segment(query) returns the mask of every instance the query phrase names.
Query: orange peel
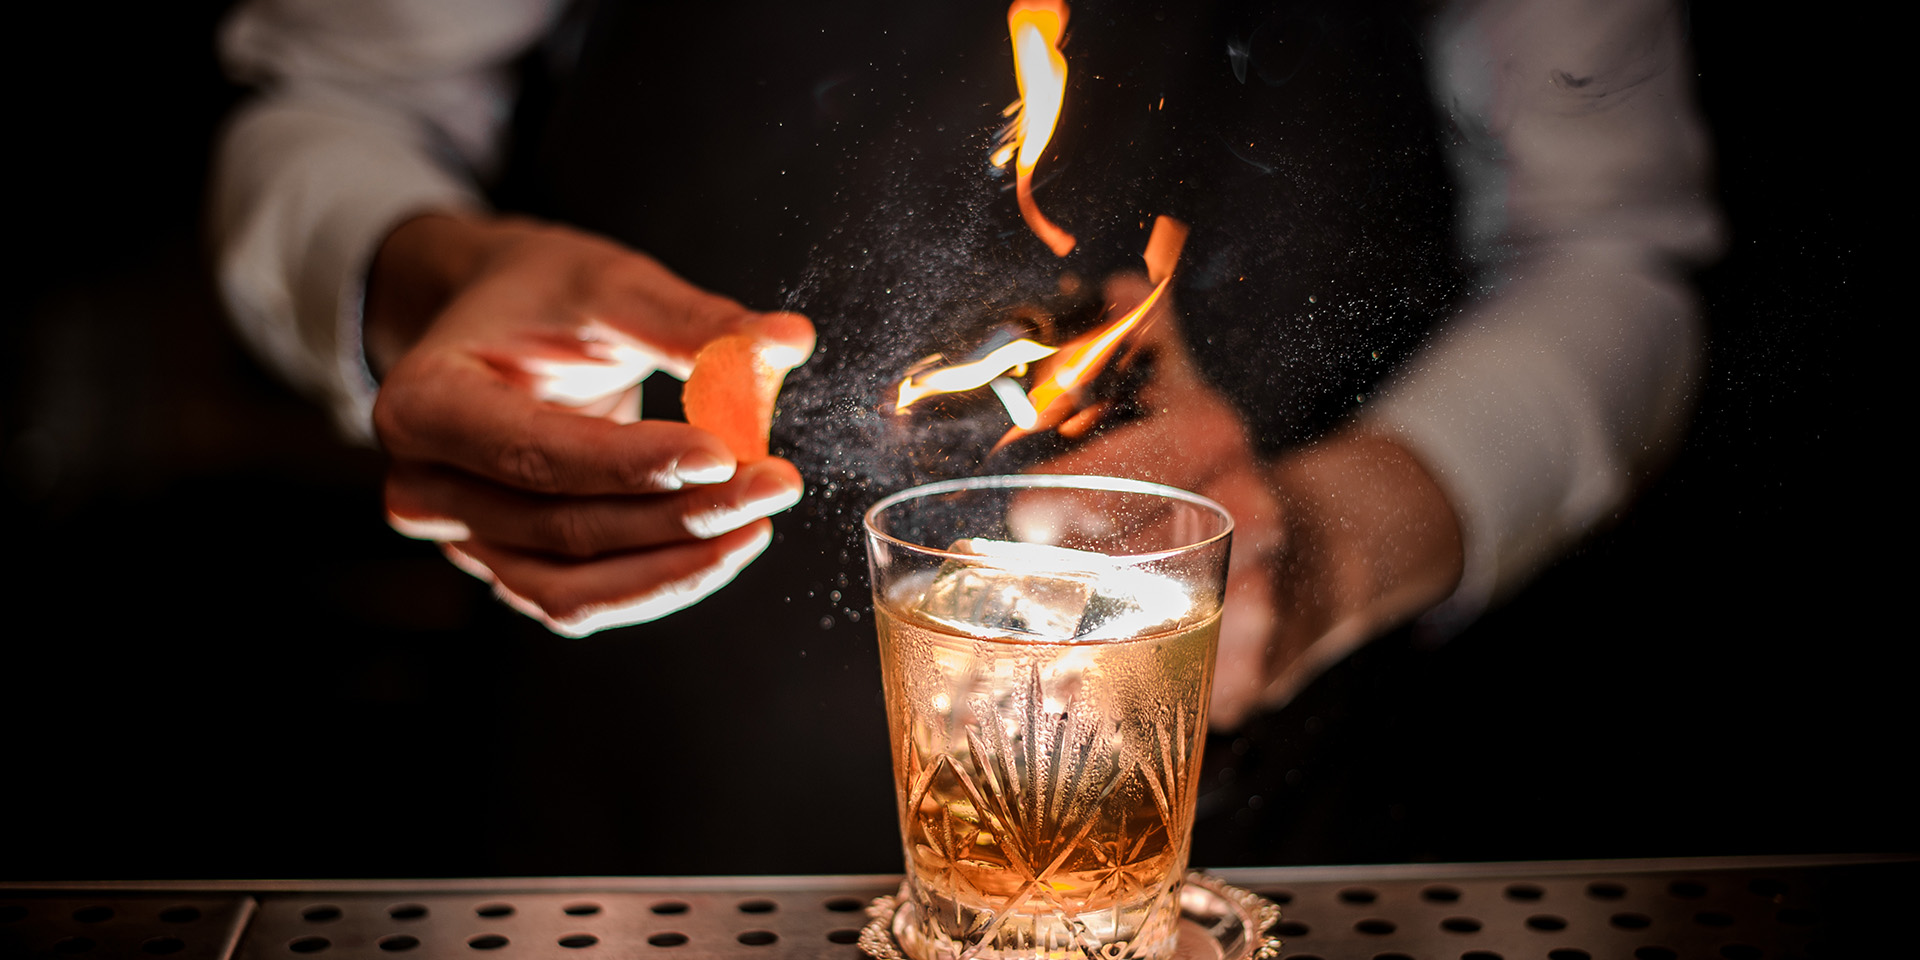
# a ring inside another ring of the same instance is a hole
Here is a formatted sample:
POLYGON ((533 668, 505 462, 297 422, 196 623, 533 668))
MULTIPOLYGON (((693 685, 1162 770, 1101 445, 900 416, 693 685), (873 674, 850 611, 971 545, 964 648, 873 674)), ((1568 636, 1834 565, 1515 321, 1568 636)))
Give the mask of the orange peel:
POLYGON ((802 363, 811 352, 810 336, 806 348, 790 342, 736 333, 714 339, 697 354, 683 389, 682 400, 687 422, 719 437, 742 465, 769 457, 769 435, 775 402, 787 372, 802 363))

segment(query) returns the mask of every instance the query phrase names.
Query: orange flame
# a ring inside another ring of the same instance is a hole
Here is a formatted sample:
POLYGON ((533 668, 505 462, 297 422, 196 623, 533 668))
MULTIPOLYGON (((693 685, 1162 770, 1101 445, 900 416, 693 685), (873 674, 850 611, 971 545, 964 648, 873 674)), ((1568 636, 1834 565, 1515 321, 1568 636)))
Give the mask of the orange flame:
POLYGON ((1067 67, 1059 46, 1068 18, 1068 8, 1059 0, 1016 0, 1008 9, 1008 23, 1014 53, 1016 77, 1021 97, 1002 148, 992 157, 996 165, 1004 165, 1010 152, 1017 151, 1015 159, 1017 201, 1026 223, 1056 256, 1065 257, 1077 244, 1074 237, 1047 219, 1038 209, 1032 194, 1032 175, 1052 136, 1064 101, 1067 67))
MULTIPOLYGON (((1041 428, 1058 427, 1063 432, 1082 433, 1098 419, 1101 404, 1081 411, 1063 408, 1050 416, 1049 410, 1107 365, 1117 347, 1146 324, 1168 288, 1188 233, 1187 225, 1170 217, 1157 217, 1143 256, 1155 288, 1142 302, 1115 321, 1059 349, 1025 338, 1010 341, 978 360, 908 375, 899 382, 895 413, 903 412, 915 403, 931 395, 961 392, 989 385, 1015 425, 1000 445, 1041 428), (1023 393, 1012 377, 1025 375, 1028 364, 1050 357, 1054 358, 1032 389, 1023 393)), ((943 359, 937 354, 922 362, 922 368, 943 359)))
POLYGON ((1077 387, 1092 374, 1104 367, 1107 358, 1118 345, 1156 306, 1169 285, 1171 276, 1160 281, 1149 295, 1134 309, 1088 338, 1069 348, 1058 365, 1029 391, 1028 398, 1037 412, 1043 417, 1054 403, 1077 387))
POLYGON ((1027 396, 1033 415, 1014 418, 1014 425, 996 445, 995 450, 1038 429, 1056 429, 1064 436, 1075 438, 1092 428, 1104 414, 1108 404, 1101 402, 1076 411, 1069 406, 1053 411, 1061 397, 1066 397, 1106 366, 1119 344, 1152 322, 1153 313, 1167 290, 1190 229, 1184 222, 1163 215, 1156 218, 1143 258, 1155 287, 1141 303, 1113 322, 1063 349, 1027 396))
POLYGON ((977 361, 940 368, 916 377, 910 376, 900 382, 895 412, 901 412, 919 400, 929 395, 964 391, 988 384, 1008 372, 1023 373, 1026 364, 1054 354, 1056 349, 1022 337, 1004 345, 977 361))

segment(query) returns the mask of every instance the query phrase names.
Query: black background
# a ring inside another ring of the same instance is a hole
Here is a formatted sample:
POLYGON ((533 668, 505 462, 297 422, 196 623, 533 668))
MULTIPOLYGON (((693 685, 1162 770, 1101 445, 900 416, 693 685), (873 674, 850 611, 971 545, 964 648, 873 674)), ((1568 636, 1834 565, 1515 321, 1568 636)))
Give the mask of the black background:
MULTIPOLYGON (((428 547, 393 536, 380 521, 378 455, 334 441, 324 418, 251 360, 225 329, 208 280, 200 223, 210 137, 238 94, 221 79, 211 49, 223 3, 44 5, 16 14, 7 63, 9 294, 0 329, 6 600, 0 638, 0 878, 885 871, 868 856, 646 855, 662 824, 634 824, 586 771, 626 762, 579 703, 619 694, 608 640, 568 646, 505 611, 428 547)), ((1710 1, 1691 10, 1700 97, 1715 140, 1731 248, 1700 280, 1711 336, 1698 416, 1681 457, 1633 508, 1511 603, 1438 651, 1396 635, 1341 668, 1292 706, 1208 747, 1213 765, 1195 844, 1198 863, 1281 863, 1915 850, 1912 745, 1905 502, 1897 498, 1892 400, 1902 369, 1883 283, 1867 266, 1881 219, 1900 213, 1873 171, 1857 25, 1837 18, 1759 19, 1737 4, 1710 1)), ((737 761, 744 730, 704 742, 658 743, 660 790, 697 789, 702 764, 737 761)), ((822 656, 871 658, 870 625, 842 622, 816 642, 822 656)), ((781 589, 830 610, 829 591, 863 584, 767 585, 745 578, 730 594, 781 589)), ((890 799, 833 800, 887 821, 890 799)))

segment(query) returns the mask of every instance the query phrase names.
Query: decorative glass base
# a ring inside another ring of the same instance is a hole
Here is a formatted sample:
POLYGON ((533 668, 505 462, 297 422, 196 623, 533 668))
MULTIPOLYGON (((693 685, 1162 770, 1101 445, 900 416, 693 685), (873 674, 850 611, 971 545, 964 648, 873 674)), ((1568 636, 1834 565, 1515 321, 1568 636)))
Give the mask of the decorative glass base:
MULTIPOLYGON (((1281 950, 1281 941, 1268 933, 1280 918, 1279 906, 1257 895, 1196 871, 1188 874, 1180 895, 1181 917, 1178 932, 1177 960, 1274 960, 1281 950)), ((905 953, 894 933, 894 922, 905 887, 899 895, 876 898, 866 910, 870 918, 858 941, 863 952, 877 960, 922 960, 905 953)))

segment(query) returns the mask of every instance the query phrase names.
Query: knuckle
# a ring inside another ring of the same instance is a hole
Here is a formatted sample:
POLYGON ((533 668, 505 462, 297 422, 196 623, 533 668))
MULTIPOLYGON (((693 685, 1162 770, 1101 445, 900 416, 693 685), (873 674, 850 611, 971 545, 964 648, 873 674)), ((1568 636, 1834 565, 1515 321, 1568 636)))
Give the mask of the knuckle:
POLYGON ((545 511, 540 521, 541 532, 549 547, 566 556, 580 558, 592 557, 604 551, 610 543, 608 526, 603 518, 593 511, 577 506, 561 505, 545 511))
POLYGON ((556 454, 544 440, 537 436, 519 436, 507 439, 498 447, 492 458, 500 477, 511 485, 522 489, 540 492, 557 492, 560 487, 561 471, 556 454))
POLYGON ((389 387, 380 390, 376 395, 372 411, 372 423, 376 439, 382 448, 389 452, 406 448, 407 434, 406 429, 405 402, 402 391, 389 387))
POLYGON ((651 456, 629 456, 620 458, 614 464, 615 477, 622 489, 632 491, 660 492, 669 491, 678 487, 679 481, 671 479, 669 471, 651 456))
POLYGON ((416 446, 421 436, 423 424, 430 424, 435 417, 434 392, 427 386, 436 376, 437 367, 432 358, 409 354, 391 370, 375 395, 372 414, 374 432, 382 447, 390 452, 409 450, 416 446))

